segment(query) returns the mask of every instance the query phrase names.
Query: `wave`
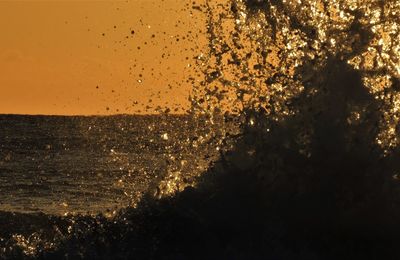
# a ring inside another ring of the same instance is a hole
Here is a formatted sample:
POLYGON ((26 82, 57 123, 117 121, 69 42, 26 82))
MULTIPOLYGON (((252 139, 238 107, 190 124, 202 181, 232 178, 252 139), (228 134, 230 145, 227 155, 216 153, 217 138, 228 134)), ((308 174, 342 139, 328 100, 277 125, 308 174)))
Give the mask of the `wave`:
POLYGON ((186 176, 179 175, 179 164, 173 164, 178 174, 168 173, 157 183, 156 193, 148 192, 135 207, 128 207, 110 215, 58 217, 40 214, 21 214, 1 213, 0 217, 12 219, 0 223, 26 223, 1 228, 2 258, 31 257, 47 259, 64 258, 97 258, 184 259, 188 258, 269 259, 395 259, 399 257, 397 246, 400 239, 400 227, 397 223, 400 216, 399 170, 398 125, 399 72, 396 63, 399 57, 399 28, 400 6, 397 1, 288 1, 232 0, 223 5, 210 2, 200 8, 208 16, 209 53, 198 58, 198 68, 205 74, 205 81, 194 87, 192 99, 193 115, 208 115, 202 136, 206 149, 198 157, 213 157, 210 168, 193 175, 195 185, 179 185, 186 176))

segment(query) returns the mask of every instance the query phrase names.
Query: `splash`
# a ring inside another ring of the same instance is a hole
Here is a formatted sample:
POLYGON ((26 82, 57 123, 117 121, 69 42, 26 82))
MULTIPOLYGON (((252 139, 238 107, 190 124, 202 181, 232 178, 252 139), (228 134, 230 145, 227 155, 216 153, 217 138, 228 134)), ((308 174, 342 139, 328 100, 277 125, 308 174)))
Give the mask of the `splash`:
MULTIPOLYGON (((135 208, 125 208, 109 218, 78 216, 50 221, 62 223, 54 244, 41 245, 38 233, 31 236, 14 233, 11 240, 15 249, 2 252, 8 257, 17 251, 23 255, 49 258, 63 255, 93 257, 118 255, 122 258, 145 256, 150 258, 191 256, 195 253, 222 257, 243 255, 255 258, 266 255, 276 259, 277 254, 293 260, 301 254, 306 258, 324 259, 337 245, 336 259, 358 246, 357 241, 368 242, 372 245, 382 236, 373 227, 378 226, 389 232, 396 225, 399 214, 393 205, 398 205, 398 179, 396 157, 399 153, 398 125, 400 118, 400 41, 400 2, 395 0, 382 1, 256 0, 233 0, 221 3, 211 0, 192 8, 207 15, 208 48, 196 56, 196 68, 204 78, 194 83, 191 99, 192 106, 185 129, 192 135, 178 135, 169 124, 156 135, 166 163, 165 171, 157 177, 152 191, 134 204, 135 208), (359 239, 360 234, 370 232, 372 237, 359 239)), ((124 154, 114 148, 111 160, 129 168, 124 154)), ((127 174, 120 183, 129 187, 131 175, 127 174)), ((149 131, 154 131, 159 121, 149 124, 149 131)))
MULTIPOLYGON (((398 89, 400 73, 399 13, 400 9, 398 1, 287 1, 236 0, 220 4, 208 1, 205 6, 208 17, 209 53, 198 56, 199 64, 206 78, 195 89, 196 95, 192 102, 194 109, 210 114, 219 113, 242 115, 246 114, 244 123, 255 124, 256 120, 252 114, 261 114, 270 121, 281 122, 300 113, 307 104, 299 104, 307 95, 308 102, 318 96, 327 95, 325 86, 331 72, 326 69, 333 60, 347 65, 361 75, 363 88, 376 100, 382 113, 375 142, 387 154, 398 145, 397 131, 399 96, 398 89)), ((349 109, 348 124, 359 124, 366 116, 367 105, 354 105, 349 109)), ((309 136, 311 131, 305 124, 302 135, 309 136)), ((265 125, 266 134, 272 129, 265 125)), ((300 142, 306 146, 307 138, 300 142)))

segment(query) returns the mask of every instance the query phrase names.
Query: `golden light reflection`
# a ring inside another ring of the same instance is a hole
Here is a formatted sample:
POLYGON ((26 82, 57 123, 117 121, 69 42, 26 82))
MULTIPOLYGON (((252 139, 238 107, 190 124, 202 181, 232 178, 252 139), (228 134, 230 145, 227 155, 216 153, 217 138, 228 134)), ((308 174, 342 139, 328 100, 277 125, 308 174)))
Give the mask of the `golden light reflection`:
MULTIPOLYGON (((377 144, 387 151, 398 145, 397 135, 398 131, 396 127, 399 123, 399 95, 398 91, 400 74, 400 2, 395 0, 385 1, 356 1, 287 0, 270 3, 254 0, 232 0, 223 5, 209 3, 209 32, 211 43, 209 56, 204 56, 199 64, 209 77, 197 87, 195 106, 201 111, 241 114, 247 110, 261 110, 278 121, 298 113, 297 107, 291 104, 302 95, 314 96, 323 91, 323 84, 327 79, 320 73, 332 59, 344 62, 353 67, 361 75, 364 86, 380 103, 380 108, 384 114, 380 122, 377 144)), ((354 114, 361 108, 354 108, 354 114)))

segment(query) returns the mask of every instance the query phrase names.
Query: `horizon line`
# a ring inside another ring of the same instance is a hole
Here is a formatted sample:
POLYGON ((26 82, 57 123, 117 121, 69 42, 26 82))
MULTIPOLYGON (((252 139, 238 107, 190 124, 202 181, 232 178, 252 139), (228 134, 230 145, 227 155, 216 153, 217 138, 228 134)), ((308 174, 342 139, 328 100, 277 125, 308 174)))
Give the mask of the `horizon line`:
POLYGON ((167 113, 169 114, 163 113, 152 113, 146 114, 142 113, 134 114, 125 113, 113 114, 46 114, 36 113, 32 114, 26 113, 1 113, 0 111, 0 116, 43 116, 64 117, 103 117, 124 116, 159 116, 163 115, 172 116, 185 116, 190 114, 188 113, 167 113))

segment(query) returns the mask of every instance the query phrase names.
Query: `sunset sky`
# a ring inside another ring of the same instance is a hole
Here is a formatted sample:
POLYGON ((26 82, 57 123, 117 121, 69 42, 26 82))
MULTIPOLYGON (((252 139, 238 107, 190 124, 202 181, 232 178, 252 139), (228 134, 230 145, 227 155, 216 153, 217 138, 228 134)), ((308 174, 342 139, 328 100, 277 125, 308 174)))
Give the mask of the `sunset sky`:
POLYGON ((4 1, 0 2, 0 113, 84 115, 97 114, 140 113, 153 113, 156 106, 167 107, 181 114, 188 106, 188 97, 191 86, 185 81, 192 73, 193 57, 201 51, 195 46, 205 42, 205 34, 199 33, 205 26, 201 13, 191 8, 192 1, 160 0, 106 1, 57 0, 47 1, 28 0, 24 1, 4 1))

